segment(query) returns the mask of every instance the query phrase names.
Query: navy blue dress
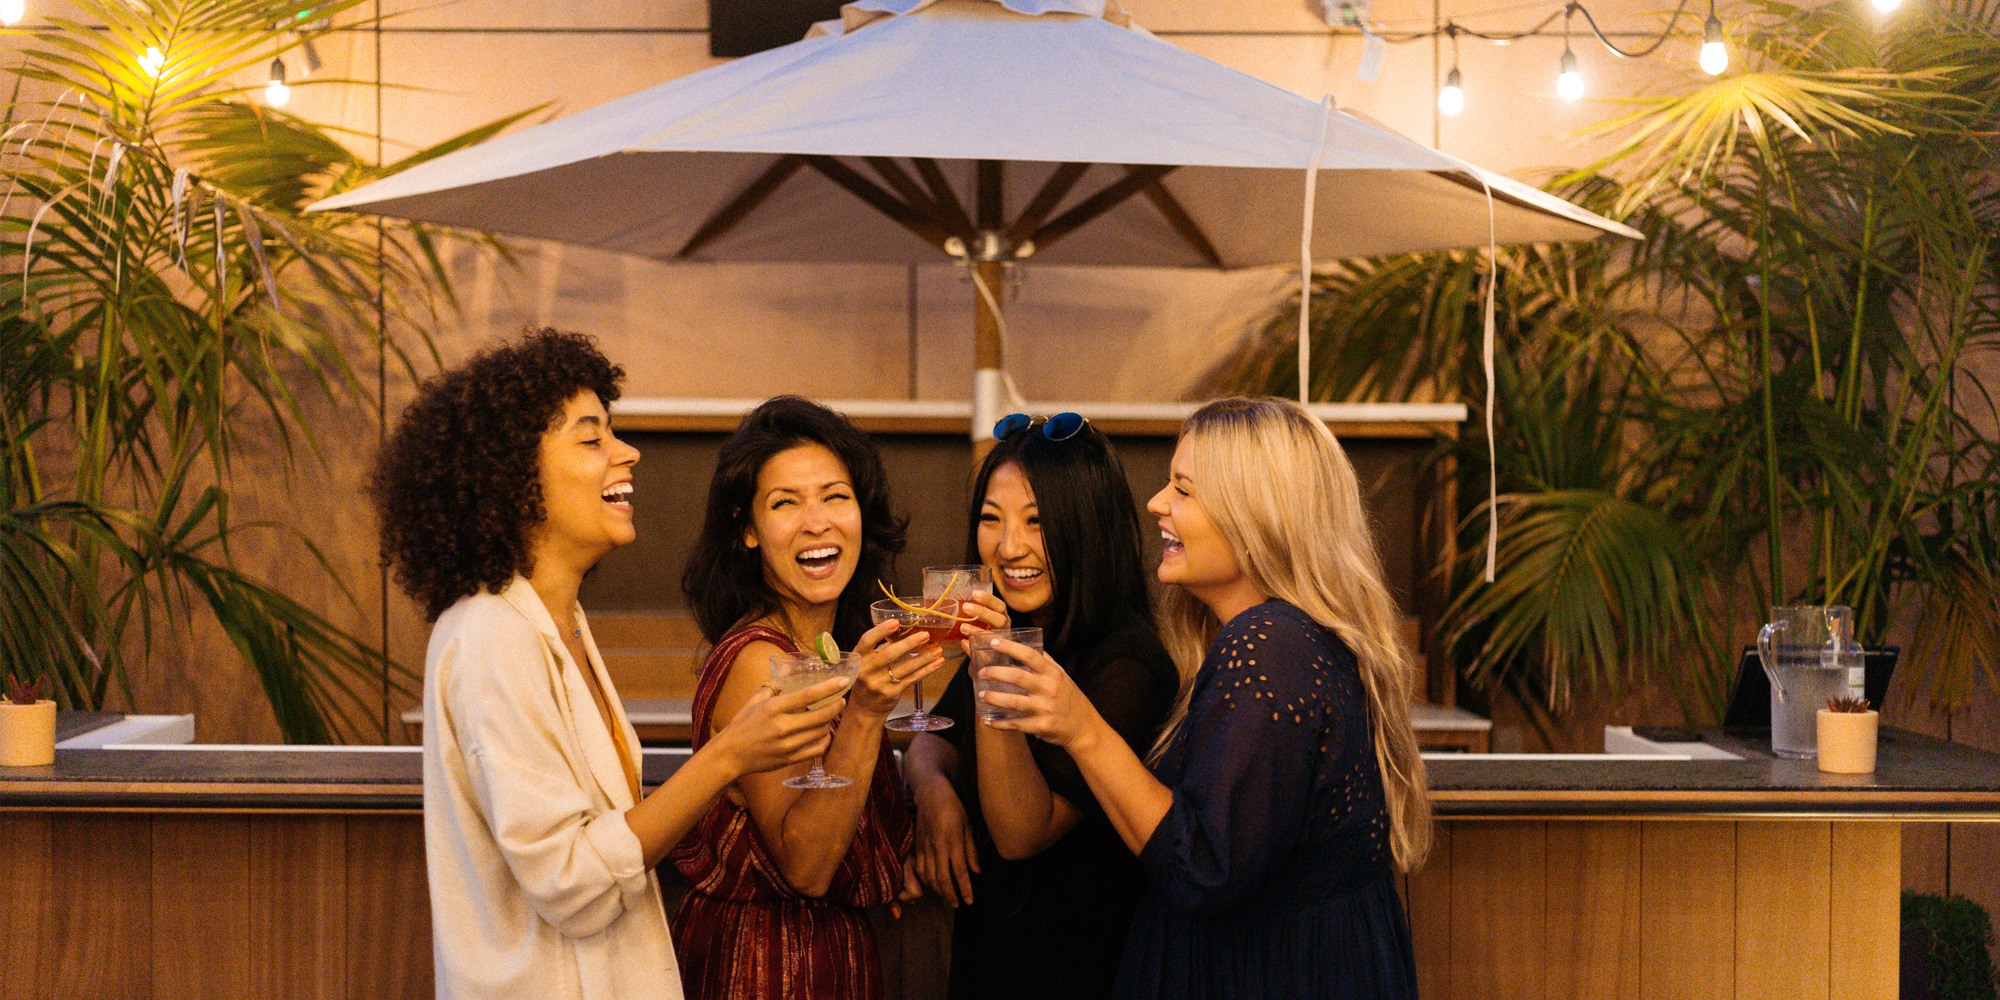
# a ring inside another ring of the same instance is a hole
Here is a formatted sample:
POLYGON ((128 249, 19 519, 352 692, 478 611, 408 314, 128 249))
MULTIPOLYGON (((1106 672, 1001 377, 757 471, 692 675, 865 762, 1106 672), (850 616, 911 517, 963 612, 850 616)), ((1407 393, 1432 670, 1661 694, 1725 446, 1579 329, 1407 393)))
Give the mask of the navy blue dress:
POLYGON ((1237 615, 1219 632, 1194 682, 1187 717, 1152 770, 1173 792, 1173 804, 1139 855, 1149 881, 1123 955, 1117 995, 1122 998, 1415 998, 1414 961, 1406 919, 1397 891, 1385 801, 1372 746, 1367 703, 1354 654, 1339 637, 1290 604, 1271 600, 1237 615))

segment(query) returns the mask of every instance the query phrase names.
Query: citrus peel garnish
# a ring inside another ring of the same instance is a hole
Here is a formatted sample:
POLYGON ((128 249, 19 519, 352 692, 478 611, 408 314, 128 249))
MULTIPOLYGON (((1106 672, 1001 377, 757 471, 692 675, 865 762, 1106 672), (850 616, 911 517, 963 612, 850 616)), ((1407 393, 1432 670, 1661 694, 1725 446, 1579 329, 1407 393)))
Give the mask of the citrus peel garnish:
MULTIPOLYGON (((960 622, 976 621, 976 616, 958 616, 941 610, 945 598, 940 598, 937 603, 931 606, 919 606, 910 604, 899 597, 884 583, 878 579, 878 586, 889 599, 902 609, 916 613, 933 615, 948 618, 960 622)), ((945 592, 950 593, 949 585, 945 592)))

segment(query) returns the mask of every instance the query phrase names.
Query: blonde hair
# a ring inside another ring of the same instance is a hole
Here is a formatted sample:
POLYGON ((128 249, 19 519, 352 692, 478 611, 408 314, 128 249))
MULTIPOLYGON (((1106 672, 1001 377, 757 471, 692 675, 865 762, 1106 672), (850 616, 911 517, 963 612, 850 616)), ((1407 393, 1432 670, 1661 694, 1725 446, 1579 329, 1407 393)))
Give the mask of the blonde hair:
MULTIPOLYGON (((1208 402, 1185 421, 1180 438, 1190 447, 1192 491, 1206 517, 1229 544, 1248 580, 1263 594, 1291 603, 1339 636, 1356 655, 1368 705, 1375 755, 1386 799, 1393 856, 1401 871, 1419 868, 1432 840, 1426 773, 1409 716, 1416 679, 1409 653, 1402 645, 1394 603, 1385 586, 1353 467, 1327 427, 1298 404, 1277 398, 1238 398, 1208 402)), ((1170 587, 1164 597, 1161 617, 1166 643, 1182 674, 1180 697, 1153 752, 1156 756, 1185 718, 1194 676, 1221 624, 1207 607, 1180 587, 1170 587)))

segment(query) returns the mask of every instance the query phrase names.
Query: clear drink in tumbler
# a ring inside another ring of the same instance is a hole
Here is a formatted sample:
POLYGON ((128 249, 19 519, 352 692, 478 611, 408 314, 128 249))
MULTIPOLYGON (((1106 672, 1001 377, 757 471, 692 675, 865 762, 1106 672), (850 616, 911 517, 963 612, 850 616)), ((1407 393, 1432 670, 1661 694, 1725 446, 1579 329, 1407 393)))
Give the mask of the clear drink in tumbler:
POLYGON ((1041 628, 996 629, 974 633, 968 638, 976 711, 982 722, 1015 718, 1018 713, 990 705, 977 697, 987 690, 1015 694, 1025 693, 1017 685, 985 680, 982 675, 987 666, 1022 666, 1021 661, 993 646, 996 639, 1010 641, 1040 651, 1043 647, 1043 637, 1041 628))

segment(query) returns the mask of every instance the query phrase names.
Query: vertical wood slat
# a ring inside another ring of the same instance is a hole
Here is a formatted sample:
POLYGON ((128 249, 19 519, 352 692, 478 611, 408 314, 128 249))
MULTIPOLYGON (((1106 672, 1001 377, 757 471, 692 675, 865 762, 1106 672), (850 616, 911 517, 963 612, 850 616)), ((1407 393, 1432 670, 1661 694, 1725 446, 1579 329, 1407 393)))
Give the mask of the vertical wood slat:
POLYGON ((427 1000, 434 995, 431 928, 422 822, 410 816, 354 816, 347 819, 347 856, 356 861, 348 866, 345 935, 348 955, 369 956, 369 960, 350 962, 346 993, 354 1000, 427 1000))
POLYGON ((1738 1000, 1792 1000, 1797 997, 1828 997, 1830 930, 1829 896, 1830 822, 1751 822, 1737 823, 1735 994, 1738 1000))
POLYGON ((1458 822, 1451 875, 1451 912, 1463 918, 1451 920, 1449 995, 1453 997, 1504 1000, 1540 997, 1545 911, 1545 823, 1528 821, 1458 822))
POLYGON ((1640 824, 1636 822, 1570 822, 1547 823, 1546 857, 1547 913, 1545 929, 1544 995, 1551 1000, 1625 1000, 1639 995, 1641 884, 1640 824))
POLYGON ((1735 824, 1728 822, 1646 822, 1641 828, 1640 997, 1646 1000, 1724 1000, 1732 996, 1735 978, 1735 824))
POLYGON ((1832 824, 1830 840, 1830 1000, 1895 1000, 1899 993, 1900 962, 1901 824, 1894 822, 1844 822, 1832 824))
POLYGON ((151 825, 152 880, 150 957, 154 978, 154 997, 203 997, 212 1000, 248 1000, 250 910, 246 877, 249 821, 239 816, 170 815, 154 816, 151 825))
POLYGON ((339 1000, 347 996, 348 939, 345 917, 348 872, 347 821, 340 816, 256 816, 249 821, 246 875, 249 899, 249 946, 248 995, 264 1000, 339 1000))
POLYGON ((1424 866, 1404 879, 1404 902, 1410 926, 1415 957, 1419 996, 1441 998, 1449 996, 1452 913, 1451 904, 1451 882, 1457 823, 1439 823, 1436 828, 1435 841, 1424 866))
POLYGON ((0 1000, 53 1000, 43 941, 50 939, 42 901, 52 895, 50 818, 40 814, 0 814, 0 899, 0 1000))
POLYGON ((153 874, 150 816, 65 814, 50 819, 50 868, 62 876, 62 890, 44 893, 40 928, 54 955, 53 967, 44 969, 54 997, 147 997, 153 995, 151 878, 153 874))

